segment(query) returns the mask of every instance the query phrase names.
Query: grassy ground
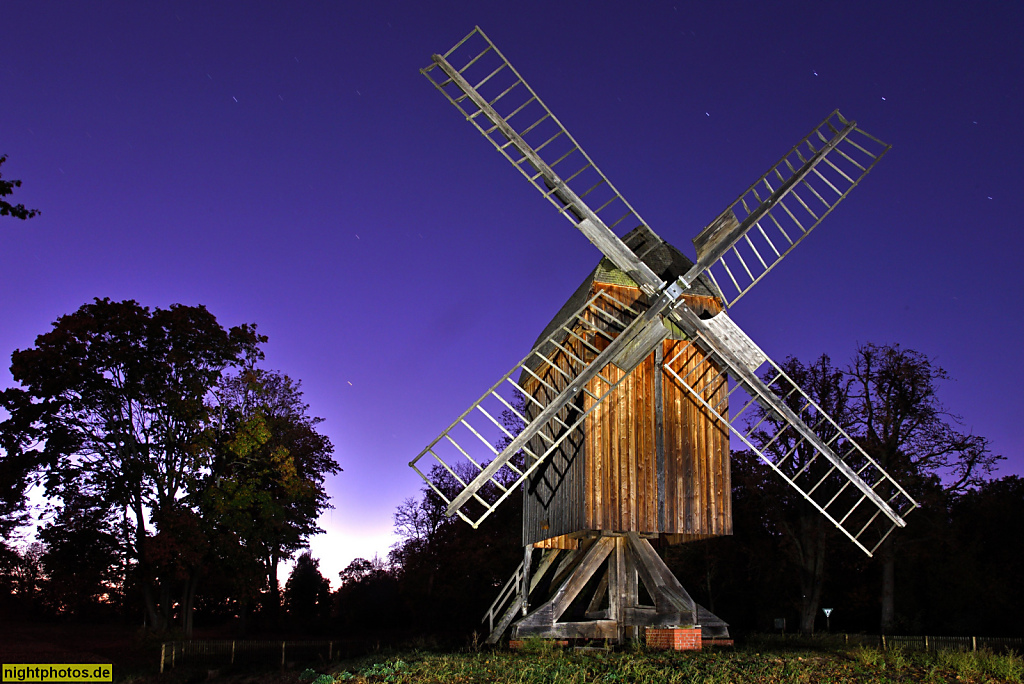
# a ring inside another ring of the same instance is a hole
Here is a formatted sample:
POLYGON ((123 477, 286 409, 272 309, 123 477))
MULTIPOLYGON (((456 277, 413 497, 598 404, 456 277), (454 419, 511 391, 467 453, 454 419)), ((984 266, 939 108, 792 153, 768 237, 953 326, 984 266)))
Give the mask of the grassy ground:
POLYGON ((312 684, 330 684, 334 682, 445 683, 468 684, 478 682, 537 684, 545 681, 569 684, 599 682, 678 683, 806 682, 810 683, 885 682, 978 682, 1023 682, 1024 660, 1020 656, 948 651, 930 654, 858 647, 827 652, 806 650, 764 652, 752 649, 724 650, 685 653, 632 649, 620 652, 602 650, 555 650, 538 646, 523 652, 499 651, 453 654, 409 653, 367 658, 342 663, 322 672, 308 670, 299 677, 312 684))
POLYGON ((422 650, 384 651, 303 672, 302 664, 283 671, 278 667, 257 666, 226 668, 218 665, 178 667, 164 675, 156 674, 160 645, 140 642, 137 633, 130 628, 93 627, 86 630, 72 626, 36 625, 7 626, 0 621, 0 662, 59 663, 114 662, 116 684, 333 684, 341 682, 410 684, 533 683, 649 682, 766 683, 928 682, 952 684, 1002 682, 1024 683, 1024 656, 950 651, 935 653, 878 649, 847 645, 841 638, 804 640, 772 637, 748 638, 740 648, 681 653, 629 648, 620 651, 553 649, 540 641, 528 642, 525 651, 438 652, 422 650))

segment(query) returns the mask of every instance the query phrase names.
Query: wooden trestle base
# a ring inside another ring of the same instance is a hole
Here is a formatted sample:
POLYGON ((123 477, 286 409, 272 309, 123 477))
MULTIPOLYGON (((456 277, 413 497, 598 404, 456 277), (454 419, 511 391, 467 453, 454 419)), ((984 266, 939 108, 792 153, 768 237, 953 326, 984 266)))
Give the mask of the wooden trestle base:
POLYGON ((603 639, 622 644, 642 637, 641 627, 699 627, 704 637, 728 638, 728 625, 694 601, 648 541, 634 532, 623 534, 608 534, 581 542, 578 549, 569 551, 547 550, 533 575, 525 574, 519 600, 513 602, 488 639, 488 643, 496 643, 511 624, 513 639, 536 637, 551 639, 603 639), (646 593, 653 605, 641 604, 641 584, 646 593), (522 601, 523 590, 529 587, 529 602, 522 601))

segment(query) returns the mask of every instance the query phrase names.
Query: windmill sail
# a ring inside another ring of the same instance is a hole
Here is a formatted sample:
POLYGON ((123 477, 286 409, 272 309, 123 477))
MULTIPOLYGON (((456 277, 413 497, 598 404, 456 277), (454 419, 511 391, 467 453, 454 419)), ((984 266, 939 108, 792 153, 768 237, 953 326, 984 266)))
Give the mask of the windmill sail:
POLYGON ((688 390, 709 412, 729 426, 731 432, 870 557, 893 529, 905 525, 903 518, 918 505, 911 496, 841 428, 839 424, 730 320, 724 311, 709 321, 702 321, 683 304, 672 312, 672 317, 690 336, 690 340, 664 361, 663 368, 672 379, 688 390), (707 377, 729 374, 734 381, 725 397, 713 397, 706 388, 715 386, 707 377))
POLYGON ((421 71, 500 153, 526 177, 528 181, 596 246, 649 294, 655 294, 665 283, 636 255, 627 248, 613 231, 621 226, 627 230, 646 224, 483 32, 478 27, 443 55, 433 55, 434 63, 421 71))
POLYGON ((850 192, 891 147, 858 128, 855 122, 847 120, 836 110, 785 155, 693 240, 698 260, 691 272, 682 277, 687 286, 703 273, 709 275, 722 293, 726 306, 731 307, 801 242, 850 192))

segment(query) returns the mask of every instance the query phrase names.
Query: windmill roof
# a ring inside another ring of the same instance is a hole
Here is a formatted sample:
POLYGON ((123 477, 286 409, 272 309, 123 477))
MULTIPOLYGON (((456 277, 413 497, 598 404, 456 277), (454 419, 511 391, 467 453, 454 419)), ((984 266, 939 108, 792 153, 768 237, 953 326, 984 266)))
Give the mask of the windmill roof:
MULTIPOLYGON (((683 275, 693 266, 693 262, 676 248, 661 238, 647 226, 641 225, 624 236, 622 240, 648 267, 664 281, 671 282, 683 275)), ((537 338, 535 346, 566 322, 587 301, 595 282, 638 288, 637 284, 624 272, 615 266, 609 258, 603 258, 551 320, 537 338)), ((721 298, 719 290, 702 274, 689 290, 691 294, 721 298)), ((531 361, 530 365, 539 364, 539 361, 531 361)), ((544 355, 547 350, 540 350, 544 355)))

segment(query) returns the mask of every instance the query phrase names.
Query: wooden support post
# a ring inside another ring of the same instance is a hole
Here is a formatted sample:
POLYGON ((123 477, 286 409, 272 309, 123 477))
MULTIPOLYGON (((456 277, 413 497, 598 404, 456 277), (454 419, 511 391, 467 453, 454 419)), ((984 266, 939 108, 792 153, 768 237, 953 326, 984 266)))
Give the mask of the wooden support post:
POLYGON ((285 666, 286 662, 286 642, 282 640, 281 645, 281 664, 282 670, 285 666))
MULTIPOLYGON (((621 537, 622 556, 624 561, 624 587, 625 615, 631 617, 636 614, 636 610, 639 606, 639 589, 638 574, 634 556, 630 551, 627 538, 621 537)), ((626 625, 624 637, 628 640, 636 641, 639 637, 639 627, 630 620, 626 625)))
POLYGON ((161 643, 160 667, 160 674, 164 673, 165 662, 166 642, 161 643))
POLYGON ((619 547, 616 539, 613 538, 614 547, 608 558, 607 572, 608 608, 608 619, 616 621, 620 620, 622 607, 619 600, 620 596, 619 586, 621 579, 619 572, 619 567, 617 561, 619 547))
POLYGON ((328 663, 329 662, 333 662, 333 641, 329 641, 328 663))
POLYGON ((521 613, 524 618, 528 613, 528 606, 530 590, 530 575, 533 544, 527 544, 524 548, 523 572, 520 590, 522 597, 521 613))
POLYGON ((631 606, 629 594, 629 582, 626 558, 626 538, 618 535, 615 539, 616 545, 614 558, 616 581, 616 602, 617 608, 615 618, 618 622, 618 644, 624 644, 627 638, 624 620, 631 606))

